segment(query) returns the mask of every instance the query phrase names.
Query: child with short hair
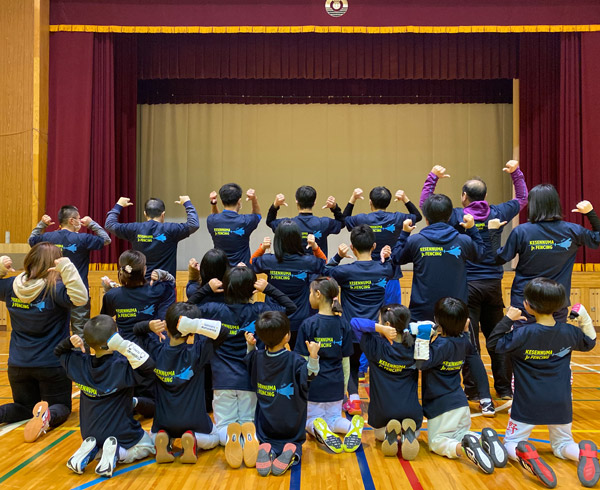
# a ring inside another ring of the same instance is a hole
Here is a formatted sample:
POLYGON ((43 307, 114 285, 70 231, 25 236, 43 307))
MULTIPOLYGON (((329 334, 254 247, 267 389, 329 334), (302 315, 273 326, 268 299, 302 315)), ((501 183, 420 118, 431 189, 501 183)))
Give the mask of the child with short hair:
POLYGON ((419 367, 422 371, 422 401, 424 413, 428 420, 428 439, 430 451, 452 459, 460 457, 463 453, 485 473, 492 474, 495 467, 504 467, 507 462, 506 450, 501 444, 495 431, 489 428, 483 429, 480 441, 476 434, 470 432, 471 418, 467 398, 461 386, 461 370, 467 356, 475 350, 468 336, 469 317, 467 305, 458 298, 447 297, 439 299, 435 304, 434 311, 435 321, 442 333, 430 343, 430 358, 419 367))
POLYGON ((582 305, 577 309, 579 327, 556 321, 553 315, 565 306, 567 298, 564 286, 551 279, 539 277, 532 280, 524 288, 524 308, 536 321, 512 330, 513 323, 523 319, 522 311, 512 306, 490 335, 487 344, 498 352, 510 354, 514 375, 514 397, 504 443, 510 458, 519 461, 523 467, 532 473, 546 486, 553 488, 557 485, 556 476, 548 464, 540 458, 534 446, 527 440, 536 425, 548 425, 553 454, 558 458, 578 461, 578 476, 582 484, 587 487, 594 486, 600 478, 600 467, 595 443, 586 439, 578 444, 574 442, 571 429, 573 417, 571 387, 571 354, 574 350, 586 352, 592 350, 596 344, 596 332, 591 319, 582 305))
MULTIPOLYGON (((51 232, 45 232, 46 228, 54 224, 51 217, 47 215, 43 215, 41 220, 31 233, 28 242, 31 247, 43 241, 53 243, 61 249, 63 256, 69 258, 75 266, 89 294, 88 273, 89 269, 90 255, 91 250, 100 250, 111 243, 109 235, 101 226, 88 216, 81 218, 78 208, 72 205, 66 205, 61 207, 58 213, 59 229, 51 232), (80 233, 83 226, 90 230, 95 234, 80 233)), ((91 301, 85 305, 71 308, 71 330, 73 334, 82 335, 84 325, 90 317, 91 301)))
MULTIPOLYGON (((343 258, 351 256, 349 247, 345 244, 340 244, 337 254, 328 262, 325 272, 335 279, 341 288, 343 317, 347 323, 354 317, 378 320, 379 309, 383 306, 386 295, 386 285, 395 276, 392 261, 388 260, 391 255, 391 250, 389 246, 384 247, 377 259, 373 258, 373 253, 376 248, 375 235, 370 226, 363 224, 353 228, 350 237, 353 252, 357 260, 349 264, 338 265, 343 258)), ((358 373, 360 362, 361 350, 358 342, 354 340, 354 352, 350 358, 350 376, 348 386, 349 399, 344 405, 344 410, 353 415, 358 415, 362 413, 360 398, 358 394, 358 373)), ((402 244, 406 239, 407 233, 400 234, 398 249, 401 250, 402 244)))
POLYGON ((249 264, 251 254, 249 246, 250 235, 257 227, 261 219, 260 208, 254 189, 249 189, 246 193, 246 200, 252 203, 252 213, 246 215, 238 214, 242 206, 242 189, 238 184, 230 183, 222 186, 218 192, 224 208, 220 213, 217 206, 217 194, 214 190, 210 195, 211 213, 207 218, 207 228, 213 240, 214 247, 225 251, 232 267, 240 263, 249 264))
POLYGON ((197 307, 186 303, 174 303, 168 308, 165 321, 155 320, 138 323, 134 328, 138 344, 146 350, 155 362, 155 373, 158 380, 156 402, 156 410, 150 435, 155 442, 157 463, 173 463, 172 439, 181 438, 183 453, 180 459, 181 463, 195 463, 197 459, 197 448, 205 450, 211 449, 219 444, 219 435, 206 410, 204 391, 204 369, 213 356, 215 350, 229 336, 229 330, 216 321, 200 319, 197 307), (164 337, 163 331, 167 332, 168 342, 161 342, 157 336, 164 337), (188 343, 189 335, 198 334, 192 343, 188 343))
POLYGON ((247 353, 246 342, 243 332, 248 331, 253 332, 259 315, 265 311, 277 309, 291 314, 296 310, 296 306, 287 296, 263 279, 258 280, 254 271, 247 266, 237 266, 228 270, 224 277, 223 284, 225 303, 206 303, 199 307, 200 317, 219 321, 228 331, 228 337, 215 352, 211 362, 213 377, 213 413, 221 445, 225 445, 225 456, 228 463, 232 468, 239 468, 243 462, 249 467, 254 465, 256 456, 245 443, 254 439, 253 421, 256 403, 256 395, 251 385, 244 359, 247 353), (269 306, 263 302, 250 302, 255 291, 262 292, 276 301, 277 305, 269 306), (244 445, 242 450, 241 440, 244 445))
POLYGON ((129 198, 121 197, 111 211, 107 213, 105 225, 106 230, 114 234, 119 238, 129 241, 133 249, 143 253, 147 259, 147 265, 146 278, 150 278, 152 271, 156 269, 164 270, 175 277, 177 269, 177 250, 179 242, 199 230, 199 222, 198 215, 188 196, 182 195, 175 203, 183 206, 186 211, 187 219, 185 223, 179 223, 165 222, 165 203, 160 199, 151 197, 144 203, 144 210, 145 222, 119 223, 118 219, 123 209, 133 205, 129 198))
POLYGON ((142 379, 153 376, 154 363, 146 352, 132 342, 125 340, 118 334, 115 321, 107 315, 98 315, 87 322, 83 332, 85 343, 94 350, 94 355, 85 354, 82 337, 75 335, 62 341, 55 349, 54 353, 58 357, 69 378, 73 380, 81 390, 80 409, 80 424, 83 441, 81 446, 67 462, 67 467, 76 473, 82 474, 101 446, 102 456, 95 470, 100 476, 111 477, 117 462, 129 463, 155 453, 154 446, 150 437, 133 417, 133 388, 142 379), (81 349, 81 352, 73 350, 73 347, 81 349))
POLYGON ((423 411, 418 398, 418 373, 414 357, 414 340, 408 328, 410 313, 407 307, 397 304, 388 304, 381 308, 378 322, 368 319, 352 318, 351 323, 354 332, 370 364, 369 390, 370 400, 368 414, 369 423, 374 429, 375 438, 382 442, 381 448, 384 456, 396 456, 398 452, 398 437, 401 441, 401 453, 404 460, 414 460, 419 452, 418 437, 423 418, 423 411))
MULTIPOLYGON (((417 207, 410 200, 403 190, 399 190, 395 193, 394 200, 403 202, 408 210, 408 214, 400 212, 388 212, 387 209, 391 203, 392 195, 389 189, 383 186, 373 187, 369 194, 369 201, 371 212, 351 216, 356 200, 363 199, 363 191, 359 188, 355 189, 347 204, 343 214, 348 231, 359 225, 365 224, 371 227, 375 235, 376 246, 372 253, 373 260, 377 260, 382 249, 386 246, 394 247, 399 238, 405 220, 410 219, 414 225, 423 219, 417 207)), ((401 267, 395 266, 393 279, 386 284, 385 304, 401 303, 401 296, 399 280, 402 276, 401 267)))
POLYGON ((309 383, 319 372, 319 343, 305 341, 309 356, 308 362, 297 353, 289 351, 285 348, 290 336, 290 323, 285 313, 274 311, 267 311, 260 316, 256 324, 256 337, 265 344, 266 349, 257 350, 255 337, 249 332, 245 334, 249 352, 245 360, 250 375, 252 387, 257 393, 257 402, 255 420, 258 438, 261 442, 256 463, 257 472, 263 477, 272 472, 275 476, 282 475, 291 465, 299 462, 302 452, 302 445, 306 438, 306 424, 309 383))
POLYGON ((309 300, 312 308, 318 309, 318 313, 306 319, 300 327, 295 352, 307 358, 309 354, 306 340, 320 343, 321 347, 319 351, 320 366, 319 375, 310 385, 308 397, 308 408, 306 430, 320 442, 335 453, 356 451, 361 443, 364 419, 356 414, 351 421, 342 416, 342 405, 350 369, 349 356, 353 354, 352 332, 347 322, 340 317, 342 309, 338 300, 339 286, 333 278, 320 277, 311 282, 309 300), (336 433, 346 434, 343 441, 336 433))
MULTIPOLYGON (((334 218, 324 217, 317 217, 313 215, 313 210, 318 192, 311 186, 305 185, 297 189, 295 195, 296 203, 299 214, 291 219, 299 226, 302 234, 302 239, 303 249, 306 250, 308 235, 314 235, 317 244, 324 254, 328 255, 328 236, 339 234, 344 225, 344 219, 342 211, 336 201, 334 196, 329 196, 323 208, 329 208, 333 214, 334 218)), ((266 224, 275 232, 282 219, 277 219, 277 213, 282 205, 287 206, 284 194, 277 194, 275 199, 268 212, 266 220, 266 224)))

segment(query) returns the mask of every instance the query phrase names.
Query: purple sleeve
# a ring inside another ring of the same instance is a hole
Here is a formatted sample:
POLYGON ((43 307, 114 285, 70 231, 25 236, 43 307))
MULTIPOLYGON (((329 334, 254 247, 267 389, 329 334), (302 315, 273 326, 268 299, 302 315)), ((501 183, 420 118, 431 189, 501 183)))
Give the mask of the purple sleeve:
POLYGON ((528 191, 524 176, 521 170, 517 168, 511 175, 515 191, 515 199, 518 200, 520 206, 520 210, 522 210, 527 206, 528 200, 528 191))
POLYGON ((375 328, 376 324, 374 321, 368 319, 358 318, 352 318, 350 323, 355 335, 358 342, 360 342, 363 333, 372 333, 376 332, 375 328))
POLYGON ((419 207, 422 207, 425 200, 433 194, 435 190, 436 185, 438 181, 438 177, 434 173, 430 172, 427 177, 422 189, 419 203, 419 207))

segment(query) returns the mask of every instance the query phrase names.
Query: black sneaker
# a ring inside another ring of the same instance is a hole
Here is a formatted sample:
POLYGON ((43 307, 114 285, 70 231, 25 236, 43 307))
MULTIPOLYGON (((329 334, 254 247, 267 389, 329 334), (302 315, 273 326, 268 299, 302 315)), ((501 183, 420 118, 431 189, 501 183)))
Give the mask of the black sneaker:
POLYGON ((490 400, 485 402, 481 401, 479 403, 480 409, 483 416, 491 418, 495 417, 495 408, 493 402, 490 400))
POLYGON ((495 467, 505 467, 507 463, 508 457, 507 451, 502 443, 501 443, 495 430, 488 428, 483 428, 481 436, 481 445, 482 447, 490 457, 495 467))
POLYGON ((490 475, 494 470, 494 465, 490 457, 483 449, 478 438, 471 434, 466 434, 462 441, 462 447, 467 457, 485 473, 490 475))
POLYGON ((401 451, 403 459, 408 461, 413 460, 417 457, 420 447, 419 442, 416 436, 416 422, 411 419, 404 419, 402 422, 401 451))
POLYGON ((398 452, 398 437, 401 435, 402 427, 401 423, 397 420, 393 419, 387 423, 385 430, 385 438, 382 443, 381 448, 384 456, 396 456, 398 452))

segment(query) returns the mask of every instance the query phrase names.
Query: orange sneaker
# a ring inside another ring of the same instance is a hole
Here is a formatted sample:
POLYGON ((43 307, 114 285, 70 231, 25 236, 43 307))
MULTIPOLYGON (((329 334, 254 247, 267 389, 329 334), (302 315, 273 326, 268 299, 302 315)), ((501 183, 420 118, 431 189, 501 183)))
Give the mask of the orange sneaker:
POLYGON ((362 415, 362 411, 361 404, 360 400, 348 400, 347 402, 343 404, 343 410, 347 412, 350 415, 362 415))
POLYGON ((43 434, 45 434, 49 427, 50 417, 50 413, 48 407, 48 403, 44 401, 40 401, 35 406, 33 410, 33 418, 26 423, 24 430, 24 438, 25 442, 31 443, 35 441, 43 434))

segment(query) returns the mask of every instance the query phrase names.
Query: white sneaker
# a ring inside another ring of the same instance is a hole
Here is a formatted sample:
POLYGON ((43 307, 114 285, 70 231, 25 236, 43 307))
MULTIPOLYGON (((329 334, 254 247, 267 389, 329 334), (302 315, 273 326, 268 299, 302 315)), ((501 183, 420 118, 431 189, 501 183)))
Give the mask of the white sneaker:
POLYGON ((96 444, 96 439, 93 437, 87 437, 82 443, 80 447, 71 457, 66 464, 69 469, 78 474, 83 474, 84 471, 89 462, 94 458, 98 451, 98 448, 96 444))
POLYGON ((112 477, 118 458, 118 443, 116 437, 109 437, 104 442, 102 450, 102 456, 95 470, 98 475, 108 477, 112 477))

